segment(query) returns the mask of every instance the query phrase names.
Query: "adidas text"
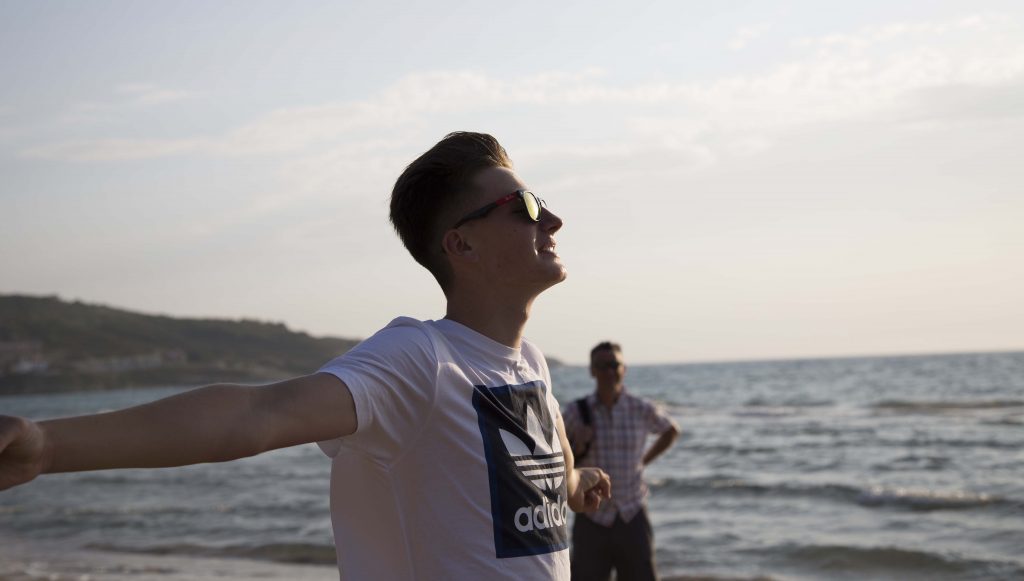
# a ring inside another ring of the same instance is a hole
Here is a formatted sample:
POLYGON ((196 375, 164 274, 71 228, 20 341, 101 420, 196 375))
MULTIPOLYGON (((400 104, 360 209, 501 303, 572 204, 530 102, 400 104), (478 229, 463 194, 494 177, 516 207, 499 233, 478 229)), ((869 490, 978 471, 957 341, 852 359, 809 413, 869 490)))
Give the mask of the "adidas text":
POLYGON ((522 507, 515 512, 515 527, 521 532, 546 529, 555 526, 561 526, 567 523, 567 504, 559 495, 554 503, 550 502, 544 497, 542 505, 522 507))

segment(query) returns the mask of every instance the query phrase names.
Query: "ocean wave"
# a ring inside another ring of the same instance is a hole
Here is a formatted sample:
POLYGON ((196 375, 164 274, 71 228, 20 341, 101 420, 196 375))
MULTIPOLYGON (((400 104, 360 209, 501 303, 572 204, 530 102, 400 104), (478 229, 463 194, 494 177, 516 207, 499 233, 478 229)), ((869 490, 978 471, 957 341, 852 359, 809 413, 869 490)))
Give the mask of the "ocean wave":
POLYGON ((791 550, 789 555, 799 560, 816 562, 826 568, 839 568, 846 572, 870 570, 880 568, 890 571, 894 569, 910 569, 917 573, 921 573, 927 570, 938 572, 955 572, 965 570, 965 564, 947 559, 938 554, 927 552, 888 547, 867 548, 843 546, 803 546, 791 550))
POLYGON ((668 478, 651 484, 652 489, 672 495, 704 494, 715 493, 785 497, 814 497, 841 500, 855 501, 858 495, 863 491, 859 488, 840 484, 806 484, 794 482, 770 483, 758 483, 740 477, 728 475, 712 475, 712 476, 684 479, 668 478))
POLYGON ((926 448, 930 449, 941 448, 952 448, 956 449, 971 448, 982 448, 994 450, 1006 450, 1017 451, 1024 447, 1024 443, 1013 439, 996 439, 996 437, 980 438, 944 438, 936 437, 930 434, 924 434, 906 438, 878 438, 873 444, 884 447, 905 449, 910 448, 926 448))
POLYGON ((818 407, 826 407, 835 405, 835 401, 828 399, 808 399, 798 398, 779 401, 771 401, 761 397, 755 397, 745 401, 743 405, 749 407, 768 407, 791 408, 818 407))
POLYGON ((996 426, 1024 427, 1024 413, 1020 413, 1016 414, 1011 414, 1001 418, 990 420, 982 421, 981 424, 985 425, 996 426))
POLYGON ((843 484, 808 484, 795 482, 759 483, 730 475, 714 475, 690 479, 678 479, 668 478, 651 484, 652 489, 665 494, 680 496, 688 495, 727 494, 774 497, 811 498, 851 503, 870 508, 878 507, 899 508, 916 511, 957 510, 995 506, 1006 507, 1024 507, 1024 502, 1009 499, 989 494, 955 490, 938 490, 875 486, 866 488, 843 484))
POLYGON ((754 577, 722 576, 713 574, 662 574, 658 577, 663 581, 774 581, 773 577, 761 575, 754 577))
POLYGON ((757 418, 761 417, 768 418, 776 418, 800 415, 808 412, 802 408, 791 406, 753 406, 748 408, 742 409, 732 412, 733 417, 744 417, 757 418))
POLYGON ((295 543, 274 543, 255 545, 206 546, 187 543, 141 547, 97 543, 85 546, 89 549, 140 554, 163 555, 183 555, 205 557, 243 558, 292 564, 305 564, 332 565, 336 564, 335 546, 325 544, 295 543))
POLYGON ((842 573, 844 577, 859 575, 863 576, 905 574, 914 578, 922 578, 928 576, 944 577, 952 575, 965 574, 976 575, 980 578, 1015 578, 1024 572, 1020 566, 1012 563, 992 561, 980 561, 946 552, 940 553, 910 548, 888 546, 866 547, 839 545, 816 545, 786 544, 756 551, 770 554, 774 561, 784 562, 788 565, 811 569, 820 574, 842 573))
POLYGON ((1006 502, 1002 499, 989 494, 960 491, 940 491, 925 489, 899 488, 889 488, 877 486, 866 490, 858 495, 857 502, 865 506, 893 506, 909 508, 915 510, 963 509, 986 506, 1006 502))
POLYGON ((780 452, 779 448, 768 446, 744 445, 706 443, 690 444, 688 450, 694 453, 702 454, 737 455, 741 456, 757 454, 768 454, 780 452))
POLYGON ((877 463, 872 466, 872 470, 883 472, 910 471, 942 471, 951 465, 953 461, 951 457, 938 455, 924 455, 910 454, 891 460, 877 463))
POLYGON ((870 405, 869 408, 879 411, 891 413, 924 414, 931 414, 951 413, 959 411, 988 410, 993 410, 1024 407, 1024 400, 924 400, 920 401, 908 400, 884 400, 870 405))
POLYGON ((191 507, 171 505, 145 506, 105 506, 99 507, 87 505, 85 506, 68 506, 53 511, 53 515, 65 518, 92 517, 141 516, 153 517, 191 515, 205 515, 213 513, 232 513, 232 507, 225 505, 197 507, 191 507))

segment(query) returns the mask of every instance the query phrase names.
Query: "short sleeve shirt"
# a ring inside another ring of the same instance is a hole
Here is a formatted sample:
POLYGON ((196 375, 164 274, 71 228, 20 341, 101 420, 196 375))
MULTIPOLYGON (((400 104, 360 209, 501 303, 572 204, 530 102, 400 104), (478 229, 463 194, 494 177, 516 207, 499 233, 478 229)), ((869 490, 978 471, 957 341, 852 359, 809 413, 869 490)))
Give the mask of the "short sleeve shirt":
MULTIPOLYGON (((609 408, 600 403, 594 393, 585 398, 590 411, 594 439, 586 456, 577 460, 577 466, 598 466, 608 473, 612 482, 612 496, 596 511, 585 515, 596 523, 611 527, 618 514, 626 522, 630 521, 643 507, 648 491, 642 475, 643 467, 642 461, 649 435, 663 433, 675 425, 663 409, 653 403, 623 391, 613 406, 609 408)), ((563 412, 566 433, 570 435, 584 425, 577 405, 575 401, 568 403, 563 412)))
POLYGON ((569 579, 566 482, 563 457, 557 432, 558 405, 551 392, 549 371, 541 353, 526 340, 520 349, 509 348, 450 320, 422 322, 402 317, 319 371, 341 378, 351 391, 357 414, 357 431, 346 437, 319 444, 332 459, 331 510, 341 579, 431 580, 436 579, 569 579))

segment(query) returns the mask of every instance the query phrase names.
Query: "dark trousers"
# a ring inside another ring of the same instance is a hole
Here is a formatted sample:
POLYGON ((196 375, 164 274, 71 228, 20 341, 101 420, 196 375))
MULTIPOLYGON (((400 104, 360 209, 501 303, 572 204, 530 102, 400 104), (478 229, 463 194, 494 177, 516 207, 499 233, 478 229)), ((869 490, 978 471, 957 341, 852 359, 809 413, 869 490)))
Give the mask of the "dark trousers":
POLYGON ((652 529, 645 508, 627 523, 618 516, 610 528, 595 523, 582 514, 576 516, 573 528, 573 547, 571 561, 571 580, 576 581, 608 581, 612 569, 616 571, 616 581, 654 581, 658 579, 654 563, 653 550, 654 546, 652 529))

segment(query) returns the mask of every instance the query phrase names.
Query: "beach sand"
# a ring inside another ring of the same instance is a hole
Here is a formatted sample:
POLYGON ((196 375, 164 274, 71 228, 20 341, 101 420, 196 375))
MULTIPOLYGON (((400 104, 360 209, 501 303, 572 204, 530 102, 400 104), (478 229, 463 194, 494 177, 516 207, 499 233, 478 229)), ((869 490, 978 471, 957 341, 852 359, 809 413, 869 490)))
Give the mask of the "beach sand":
MULTIPOLYGON (((291 565, 252 560, 181 556, 144 555, 72 548, 56 543, 25 543, 16 539, 2 538, 0 542, 0 581, 221 581, 246 580, 337 581, 338 573, 334 566, 316 565, 291 565)), ((765 577, 745 578, 682 575, 661 577, 665 581, 771 581, 765 577)))
POLYGON ((243 559, 225 559, 201 557, 141 555, 69 548, 58 543, 41 544, 36 542, 30 544, 6 537, 0 544, 0 581, 223 581, 255 579, 309 581, 338 581, 337 567, 320 565, 291 565, 243 559))
MULTIPOLYGON (((70 549, 59 544, 28 544, 3 538, 0 544, 0 581, 221 581, 246 580, 337 581, 338 573, 334 566, 316 565, 291 565, 244 559, 228 559, 182 556, 143 555, 92 550, 70 549)), ((772 581, 771 576, 742 577, 698 575, 662 575, 662 581, 772 581)))

